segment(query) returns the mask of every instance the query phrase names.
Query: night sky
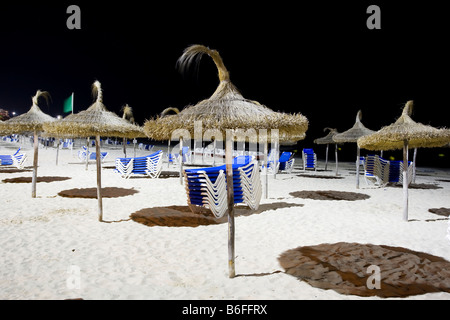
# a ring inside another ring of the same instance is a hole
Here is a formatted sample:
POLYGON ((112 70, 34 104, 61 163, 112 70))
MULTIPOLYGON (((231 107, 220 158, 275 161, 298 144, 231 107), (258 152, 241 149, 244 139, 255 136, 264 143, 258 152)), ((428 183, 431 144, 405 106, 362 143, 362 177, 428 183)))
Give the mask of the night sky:
MULTIPOLYGON (((254 1, 166 2, 162 5, 152 2, 72 2, 60 1, 56 4, 36 2, 0 5, 0 107, 19 114, 30 110, 32 97, 38 89, 49 91, 52 97, 49 107, 41 101, 41 110, 53 116, 62 114, 63 100, 75 92, 75 113, 84 110, 92 104, 91 85, 96 79, 102 83, 105 106, 121 115, 120 108, 127 103, 133 108, 136 121, 141 124, 168 107, 182 108, 211 96, 218 84, 217 72, 211 59, 204 57, 197 73, 182 76, 174 66, 184 49, 191 44, 202 44, 219 51, 235 85, 247 99, 256 100, 276 111, 301 112, 311 121, 307 137, 297 148, 312 147, 323 153, 324 148, 313 144, 314 139, 324 136, 323 128, 332 127, 341 132, 353 126, 358 109, 363 111, 362 121, 368 129, 376 130, 395 121, 407 100, 415 100, 413 120, 438 127, 449 127, 448 102, 450 63, 448 18, 444 7, 429 1, 416 4, 406 2, 394 5, 387 1, 336 1, 332 2, 254 1), (369 30, 366 26, 367 8, 371 3, 381 7, 381 30, 369 30), (70 30, 66 27, 67 7, 75 3, 81 8, 81 30, 70 30)), ((437 166, 450 166, 450 153, 447 148, 428 151, 437 166)), ((344 145, 342 156, 354 157, 355 145, 344 145)))

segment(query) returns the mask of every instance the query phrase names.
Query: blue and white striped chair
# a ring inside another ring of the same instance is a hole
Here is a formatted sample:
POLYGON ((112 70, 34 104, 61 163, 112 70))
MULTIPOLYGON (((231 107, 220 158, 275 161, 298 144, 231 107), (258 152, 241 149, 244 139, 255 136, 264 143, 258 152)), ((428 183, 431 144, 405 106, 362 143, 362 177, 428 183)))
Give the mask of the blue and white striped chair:
POLYGON ((292 155, 294 155, 290 152, 283 152, 276 163, 276 167, 275 164, 275 156, 273 155, 269 156, 268 159, 268 168, 269 168, 268 172, 271 173, 278 173, 279 171, 284 172, 291 173, 293 169, 293 167, 295 160, 292 155))
POLYGON ((283 152, 280 157, 279 160, 279 166, 278 170, 284 172, 290 173, 292 172, 295 160, 292 152, 283 152))

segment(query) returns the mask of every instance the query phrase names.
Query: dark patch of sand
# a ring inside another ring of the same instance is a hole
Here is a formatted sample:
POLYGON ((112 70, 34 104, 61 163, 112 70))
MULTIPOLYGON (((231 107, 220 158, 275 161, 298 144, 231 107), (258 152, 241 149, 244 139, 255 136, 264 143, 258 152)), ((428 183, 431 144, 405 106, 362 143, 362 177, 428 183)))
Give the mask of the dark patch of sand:
POLYGON ((318 200, 339 200, 352 201, 369 199, 371 197, 366 194, 350 192, 339 191, 335 191, 331 190, 325 191, 319 190, 321 191, 301 191, 291 192, 290 195, 297 198, 309 199, 318 200))
POLYGON ((434 214, 442 216, 449 217, 450 215, 450 208, 446 208, 442 207, 443 208, 430 208, 428 211, 434 214))
MULTIPOLYGON (((130 218, 134 221, 149 226, 187 227, 197 227, 203 225, 210 225, 227 223, 228 219, 226 215, 219 219, 214 217, 212 213, 209 210, 205 209, 200 212, 193 213, 189 207, 190 206, 169 206, 167 207, 157 207, 142 209, 130 215, 130 218)), ((235 216, 247 216, 255 214, 259 214, 265 211, 293 207, 303 207, 303 204, 299 204, 282 202, 276 202, 278 203, 264 204, 259 206, 258 210, 251 210, 247 207, 235 207, 235 216)))
MULTIPOLYGON (((74 189, 64 190, 58 193, 59 196, 73 198, 88 198, 97 199, 97 188, 83 188, 81 189, 74 189)), ((113 187, 102 188, 102 198, 115 198, 127 196, 135 194, 140 192, 134 189, 129 189, 113 187)))
MULTIPOLYGON (((443 188, 435 184, 428 184, 422 183, 420 184, 412 183, 407 187, 410 189, 441 189, 443 188)), ((392 187, 401 188, 404 186, 402 184, 394 183, 389 183, 388 186, 392 187)))
POLYGON ((390 297, 404 297, 435 292, 450 292, 450 263, 443 258, 420 252, 413 251, 405 248, 380 245, 349 243, 324 244, 300 247, 284 252, 278 259, 281 265, 287 273, 305 281, 315 287, 323 289, 331 289, 347 295, 390 297), (375 266, 379 268, 379 288, 369 289, 369 286, 377 283, 373 271, 368 270, 369 266, 375 266))
POLYGON ((9 168, 2 168, 0 169, 0 173, 19 173, 28 172, 32 172, 32 170, 30 169, 20 169, 8 167, 9 168))
MULTIPOLYGON (((58 181, 63 181, 71 179, 70 177, 49 176, 43 176, 45 177, 37 177, 36 182, 38 183, 42 182, 47 183, 58 181)), ((5 179, 1 182, 8 183, 31 183, 32 181, 32 177, 18 177, 16 178, 5 179)))
POLYGON ((337 176, 328 176, 330 175, 325 176, 321 175, 305 174, 299 174, 298 177, 312 178, 325 179, 343 179, 343 177, 337 176))

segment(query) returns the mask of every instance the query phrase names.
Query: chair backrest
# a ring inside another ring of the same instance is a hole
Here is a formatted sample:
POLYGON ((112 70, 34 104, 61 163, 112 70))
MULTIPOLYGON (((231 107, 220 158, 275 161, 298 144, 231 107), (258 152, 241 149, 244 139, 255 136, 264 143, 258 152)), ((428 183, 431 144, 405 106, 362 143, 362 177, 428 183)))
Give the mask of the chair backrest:
POLYGON ((12 156, 8 155, 2 155, 1 157, 0 155, 1 165, 11 165, 13 164, 13 160, 12 156))
MULTIPOLYGON (((403 177, 403 162, 402 160, 398 160, 396 161, 390 161, 389 182, 398 182, 403 183, 402 179, 403 177)), ((412 161, 408 161, 408 168, 407 172, 408 176, 408 183, 410 183, 412 178, 412 161)))
POLYGON ((379 186, 385 186, 389 181, 389 175, 391 174, 390 165, 389 161, 382 158, 377 155, 366 155, 363 165, 364 165, 364 173, 366 178, 374 178, 379 186))
POLYGON ((283 152, 280 157, 279 160, 280 163, 284 162, 289 161, 290 157, 291 159, 292 153, 290 152, 283 152))
POLYGON ((400 181, 400 177, 401 167, 400 163, 402 163, 402 161, 390 161, 389 180, 389 182, 398 182, 400 181))
POLYGON ((316 169, 316 155, 313 150, 312 148, 306 148, 302 150, 302 157, 303 159, 304 169, 308 168, 311 169, 316 169))
POLYGON ((241 165, 250 163, 253 159, 253 156, 245 155, 247 156, 238 156, 233 159, 233 164, 236 164, 241 165))
MULTIPOLYGON (((186 184, 186 190, 188 194, 190 204, 202 205, 206 199, 213 195, 226 198, 226 181, 225 172, 226 166, 215 167, 195 169, 185 169, 184 173, 186 184)), ((245 165, 233 164, 234 204, 251 201, 259 203, 261 184, 260 186, 258 162, 255 160, 245 165)))
POLYGON ((377 158, 379 156, 373 155, 368 155, 365 159, 364 163, 363 161, 365 171, 365 175, 374 175, 376 174, 375 170, 377 158))
POLYGON ((160 168, 158 167, 149 167, 149 160, 150 158, 150 163, 155 164, 160 164, 162 157, 162 151, 160 150, 156 152, 147 156, 142 157, 130 158, 119 158, 119 160, 125 167, 131 161, 133 161, 131 173, 136 174, 148 174, 147 170, 157 170, 160 168))

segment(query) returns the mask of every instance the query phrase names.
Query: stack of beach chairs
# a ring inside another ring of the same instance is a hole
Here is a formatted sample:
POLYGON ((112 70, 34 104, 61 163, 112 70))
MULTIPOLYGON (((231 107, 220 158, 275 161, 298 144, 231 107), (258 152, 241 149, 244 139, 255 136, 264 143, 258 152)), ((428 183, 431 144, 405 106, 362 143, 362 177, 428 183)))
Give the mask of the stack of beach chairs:
MULTIPOLYGON (((193 212, 197 212, 204 208, 208 209, 218 218, 222 218, 228 209, 227 200, 227 191, 226 166, 196 169, 188 169, 184 170, 185 187, 187 192, 188 204, 193 212)), ((258 209, 262 193, 262 189, 258 162, 248 155, 244 164, 241 158, 235 159, 233 166, 234 204, 244 203, 253 210, 258 209)))
MULTIPOLYGON (((92 160, 96 160, 96 152, 89 152, 86 146, 83 146, 81 150, 78 151, 77 155, 79 160, 82 162, 86 161, 86 157, 88 157, 87 161, 92 160)), ((107 157, 109 153, 107 152, 100 152, 100 158, 102 162, 103 162, 106 157, 107 157)))
POLYGON ((18 149, 14 154, 10 155, 0 155, 0 165, 4 166, 8 166, 10 165, 14 166, 19 169, 23 169, 25 164, 25 159, 26 161, 27 157, 25 153, 19 154, 21 148, 18 148, 18 149))
MULTIPOLYGON (((370 181, 375 185, 382 187, 386 186, 389 183, 403 183, 403 161, 389 161, 382 158, 377 155, 368 155, 364 161, 364 175, 367 185, 370 181)), ((413 174, 413 162, 409 161, 408 163, 407 176, 407 183, 410 184, 412 180, 413 174)))
POLYGON ((115 162, 116 167, 115 172, 120 174, 122 178, 128 178, 133 175, 146 175, 152 178, 158 178, 161 173, 162 169, 162 159, 163 153, 161 150, 149 155, 144 157, 128 158, 117 158, 115 162))
POLYGON ((389 171, 390 162, 382 158, 377 155, 370 155, 365 157, 363 161, 364 169, 364 175, 367 185, 370 182, 381 187, 387 185, 390 181, 390 169, 389 171))
POLYGON ((317 156, 313 149, 309 148, 306 148, 302 150, 303 168, 304 172, 307 169, 312 169, 317 170, 317 156))

